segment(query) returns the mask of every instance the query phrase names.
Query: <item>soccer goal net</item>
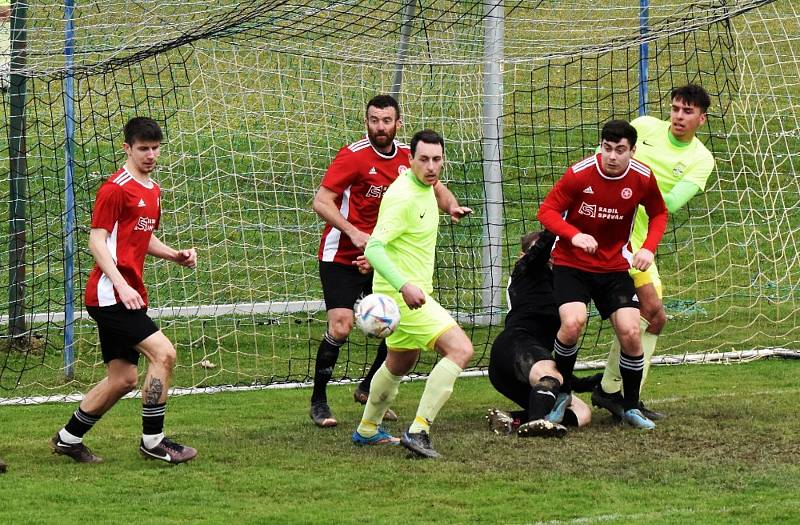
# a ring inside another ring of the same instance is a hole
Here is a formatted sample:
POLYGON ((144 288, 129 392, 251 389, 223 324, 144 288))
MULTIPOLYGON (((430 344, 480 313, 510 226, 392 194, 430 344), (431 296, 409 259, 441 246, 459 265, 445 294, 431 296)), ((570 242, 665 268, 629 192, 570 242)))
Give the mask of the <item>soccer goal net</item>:
MULTIPOLYGON (((691 82, 703 85, 713 97, 708 122, 699 135, 718 161, 706 191, 673 216, 658 255, 669 321, 657 353, 676 363, 797 348, 800 221, 798 170, 800 163, 800 11, 793 0, 669 0, 600 2, 387 0, 210 1, 98 0, 77 3, 34 0, 0 6, 0 72, 2 92, 0 127, 0 198, 7 241, 0 250, 0 289, 3 293, 0 397, 56 396, 82 391, 105 375, 96 330, 83 310, 83 290, 93 260, 86 247, 94 195, 100 184, 124 162, 121 127, 133 115, 154 117, 167 135, 155 177, 163 189, 160 237, 171 246, 197 248, 200 262, 194 272, 153 258, 145 266, 152 313, 179 353, 175 386, 262 385, 308 381, 326 324, 316 258, 322 224, 310 206, 325 169, 339 148, 363 137, 365 102, 378 93, 396 92, 403 108, 402 141, 424 126, 440 130, 447 140, 445 178, 456 197, 476 212, 457 226, 442 218, 435 279, 436 297, 461 320, 476 347, 475 369, 484 368, 505 307, 498 299, 518 252, 520 234, 540 228, 535 218, 539 203, 566 167, 595 150, 600 126, 610 118, 633 118, 641 112, 668 119, 670 89, 691 82)), ((333 379, 359 379, 370 363, 377 344, 354 331, 341 354, 333 379)), ((600 360, 607 352, 612 331, 593 314, 579 358, 600 360)), ((428 370, 435 356, 424 354, 417 371, 428 370)))

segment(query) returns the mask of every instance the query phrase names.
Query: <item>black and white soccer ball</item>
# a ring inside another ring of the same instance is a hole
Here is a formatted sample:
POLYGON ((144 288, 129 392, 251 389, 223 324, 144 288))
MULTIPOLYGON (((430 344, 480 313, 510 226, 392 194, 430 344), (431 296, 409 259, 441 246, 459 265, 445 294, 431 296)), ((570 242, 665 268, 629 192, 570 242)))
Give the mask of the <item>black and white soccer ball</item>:
POLYGON ((374 293, 364 297, 355 306, 355 322, 357 327, 366 335, 380 338, 384 338, 394 332, 400 320, 400 311, 394 299, 386 295, 378 293, 374 293))

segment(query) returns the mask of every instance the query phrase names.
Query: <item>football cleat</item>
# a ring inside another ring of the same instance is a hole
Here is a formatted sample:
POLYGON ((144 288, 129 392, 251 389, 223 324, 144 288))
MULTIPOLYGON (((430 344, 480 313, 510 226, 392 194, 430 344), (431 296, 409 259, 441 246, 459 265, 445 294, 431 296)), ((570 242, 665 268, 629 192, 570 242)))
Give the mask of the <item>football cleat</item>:
POLYGON ((584 377, 578 377, 573 375, 570 383, 573 391, 578 393, 589 392, 600 385, 604 373, 598 373, 593 375, 584 377))
POLYGON ((168 438, 164 437, 159 444, 152 448, 146 448, 142 440, 140 444, 140 453, 147 459, 156 459, 164 461, 171 464, 177 464, 189 461, 197 456, 197 450, 191 447, 181 445, 172 441, 168 438))
POLYGON ((357 430, 353 433, 352 438, 353 443, 360 446, 375 445, 386 445, 395 446, 400 444, 400 439, 393 436, 381 428, 379 428, 377 433, 373 436, 367 437, 361 435, 357 430))
POLYGON ((565 436, 568 432, 567 428, 559 423, 552 422, 545 419, 540 419, 527 422, 521 425, 516 433, 520 437, 531 437, 535 436, 542 437, 554 437, 561 438, 565 436))
POLYGON ((335 427, 338 423, 336 419, 333 416, 330 408, 326 402, 318 402, 312 404, 310 410, 310 417, 318 427, 322 428, 335 427))
POLYGON ((645 417, 639 409, 628 409, 623 414, 623 420, 635 428, 646 430, 650 430, 655 428, 655 424, 649 419, 645 417))
POLYGON ((622 395, 618 392, 612 394, 604 391, 599 385, 593 391, 591 397, 592 404, 597 407, 605 409, 618 418, 622 418, 625 411, 623 404, 623 400, 622 395))
POLYGON ((420 431, 419 433, 412 433, 405 431, 402 435, 400 442, 402 446, 410 451, 415 455, 422 458, 437 458, 441 455, 433 449, 430 440, 428 433, 424 431, 420 431))
POLYGON ((0 457, 0 473, 5 473, 7 470, 7 465, 0 457))
POLYGON ((667 417, 666 414, 647 408, 640 400, 638 408, 644 416, 652 421, 656 421, 665 419, 667 417))
POLYGON ((545 415, 544 419, 553 423, 560 423, 563 421, 566 410, 571 402, 571 394, 565 393, 559 393, 557 397, 553 408, 549 414, 545 415))
POLYGON ((61 441, 59 434, 58 433, 50 440, 51 447, 54 454, 63 455, 67 456, 80 463, 97 463, 102 462, 102 458, 99 457, 92 453, 92 451, 82 443, 70 444, 61 441))
POLYGON ((487 413, 485 416, 486 421, 488 422, 489 430, 498 435, 509 435, 515 430, 515 419, 509 414, 496 408, 487 409, 487 413))

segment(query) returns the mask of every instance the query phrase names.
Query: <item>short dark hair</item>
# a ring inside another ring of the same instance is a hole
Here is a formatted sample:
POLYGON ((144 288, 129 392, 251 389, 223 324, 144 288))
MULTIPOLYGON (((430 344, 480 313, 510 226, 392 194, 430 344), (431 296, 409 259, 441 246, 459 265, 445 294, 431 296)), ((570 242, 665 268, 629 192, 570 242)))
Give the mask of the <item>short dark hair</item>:
POLYGON ((425 129, 415 133, 411 140, 410 145, 411 156, 414 157, 417 145, 420 141, 427 144, 439 144, 444 152, 444 138, 436 132, 430 129, 425 129))
POLYGON ((529 232, 521 236, 521 248, 522 252, 527 252, 534 243, 539 239, 543 232, 541 231, 534 232, 529 232))
POLYGON ((401 113, 399 104, 397 100, 393 97, 389 95, 383 94, 379 94, 371 99, 367 104, 366 109, 367 113, 370 107, 374 107, 380 109, 384 109, 390 107, 394 108, 396 113, 396 118, 400 120, 401 113))
POLYGON ((677 99, 682 101, 686 104, 695 106, 701 109, 702 113, 706 113, 711 104, 711 100, 706 90, 701 86, 694 84, 689 84, 681 87, 675 88, 671 91, 671 101, 677 99))
POLYGON ((156 121, 147 117, 132 117, 125 125, 123 129, 125 143, 129 145, 133 145, 135 141, 154 141, 163 142, 163 136, 162 130, 156 121))
POLYGON ((638 136, 636 129, 628 122, 624 120, 611 120, 604 125, 601 132, 601 141, 606 141, 616 143, 620 142, 623 138, 627 139, 631 148, 635 146, 638 136))

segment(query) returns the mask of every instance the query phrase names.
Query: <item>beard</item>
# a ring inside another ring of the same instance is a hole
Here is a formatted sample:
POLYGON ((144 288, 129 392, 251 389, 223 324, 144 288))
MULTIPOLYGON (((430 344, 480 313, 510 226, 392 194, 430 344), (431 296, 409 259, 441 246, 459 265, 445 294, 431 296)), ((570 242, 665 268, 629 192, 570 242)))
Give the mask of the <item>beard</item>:
POLYGON ((368 131, 368 137, 371 143, 375 146, 379 148, 385 148, 389 147, 392 143, 395 136, 395 132, 374 134, 368 131))

